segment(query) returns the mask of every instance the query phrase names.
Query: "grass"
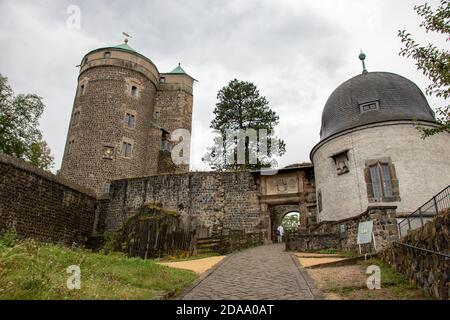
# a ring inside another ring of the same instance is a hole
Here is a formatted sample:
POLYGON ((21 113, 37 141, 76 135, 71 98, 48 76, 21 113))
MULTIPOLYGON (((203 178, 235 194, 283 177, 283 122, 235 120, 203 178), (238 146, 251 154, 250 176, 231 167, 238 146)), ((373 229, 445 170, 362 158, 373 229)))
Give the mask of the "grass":
POLYGON ((337 254, 338 252, 337 250, 333 249, 324 249, 317 251, 317 253, 322 254, 337 254))
POLYGON ((375 265, 380 267, 381 275, 381 284, 382 290, 368 290, 366 285, 362 285, 345 286, 337 288, 331 288, 329 291, 336 293, 348 299, 384 299, 405 300, 428 299, 432 299, 427 294, 412 284, 408 279, 388 265, 376 258, 369 258, 371 259, 358 261, 357 263, 362 269, 366 270, 368 266, 375 265))
POLYGON ((391 293, 395 298, 400 300, 423 299, 432 299, 425 292, 419 289, 410 281, 404 276, 393 268, 387 264, 376 258, 371 258, 365 261, 360 261, 358 262, 364 269, 371 265, 376 265, 380 267, 381 275, 381 283, 382 287, 390 289, 391 293))
POLYGON ((172 297, 177 295, 195 280, 196 276, 193 272, 166 267, 158 264, 152 260, 144 260, 136 258, 129 258, 117 253, 106 255, 92 252, 78 248, 67 248, 59 245, 38 243, 32 240, 17 241, 5 234, 0 241, 0 299, 42 300, 51 299, 61 300, 72 299, 130 299, 134 300, 147 299, 156 299, 168 296, 172 297), (80 266, 81 274, 81 290, 69 290, 66 283, 70 275, 65 270, 72 265, 80 266))
POLYGON ((365 261, 361 260, 349 265, 333 266, 307 270, 328 299, 363 300, 414 300, 433 299, 428 294, 414 285, 405 277, 387 264, 376 258, 371 258, 365 261), (375 265, 380 268, 381 276, 381 290, 368 290, 366 281, 370 274, 366 274, 366 270, 370 265, 375 265))

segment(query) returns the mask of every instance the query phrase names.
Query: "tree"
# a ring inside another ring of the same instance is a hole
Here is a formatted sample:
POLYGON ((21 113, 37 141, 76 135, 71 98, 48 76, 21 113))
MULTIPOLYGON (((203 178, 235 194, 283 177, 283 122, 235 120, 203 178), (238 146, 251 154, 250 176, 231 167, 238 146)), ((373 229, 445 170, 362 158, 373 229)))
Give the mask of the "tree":
POLYGON ((252 83, 234 79, 226 86, 219 90, 217 97, 218 101, 214 111, 215 117, 210 126, 217 134, 214 147, 210 147, 202 160, 208 163, 212 169, 220 171, 227 170, 254 170, 275 167, 277 163, 275 157, 283 155, 285 151, 285 143, 275 135, 274 130, 279 121, 278 115, 269 107, 269 103, 265 97, 261 96, 256 86, 252 83))
POLYGON ((291 214, 287 214, 282 221, 282 225, 285 231, 293 231, 297 229, 298 229, 299 223, 299 214, 297 213, 289 213, 291 214))
POLYGON ((45 141, 42 140, 42 134, 38 127, 38 121, 42 114, 45 106, 42 101, 42 98, 34 94, 21 94, 15 95, 8 83, 8 79, 0 74, 0 152, 25 160, 42 169, 48 169, 52 167, 53 163, 53 157, 45 141))
MULTIPOLYGON (((450 62, 450 52, 445 49, 440 49, 431 43, 426 46, 419 45, 406 30, 400 30, 398 34, 403 44, 400 55, 415 59, 417 68, 426 76, 431 80, 431 84, 428 86, 426 91, 427 95, 434 95, 446 99, 450 96, 450 72, 449 68, 450 62)), ((441 0, 440 3, 434 11, 428 3, 419 6, 415 6, 414 9, 419 16, 424 19, 419 26, 425 28, 426 32, 434 32, 442 34, 446 37, 446 41, 450 41, 450 2, 447 0, 441 0)), ((422 137, 424 138, 446 131, 450 131, 450 105, 448 105, 437 108, 437 120, 438 126, 434 128, 425 128, 419 125, 417 127, 422 133, 422 137)))

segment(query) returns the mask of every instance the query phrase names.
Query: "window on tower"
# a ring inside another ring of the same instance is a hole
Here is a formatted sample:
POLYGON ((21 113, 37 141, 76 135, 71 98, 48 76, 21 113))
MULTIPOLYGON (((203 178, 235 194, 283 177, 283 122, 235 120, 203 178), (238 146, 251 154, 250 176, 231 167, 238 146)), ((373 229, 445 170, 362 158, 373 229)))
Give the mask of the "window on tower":
POLYGON ((111 52, 105 52, 104 55, 105 60, 106 59, 111 58, 111 52))
POLYGON ((72 153, 75 141, 76 140, 70 140, 68 144, 67 151, 67 155, 70 155, 72 153))
POLYGON ((360 105, 360 112, 363 113, 371 111, 380 110, 380 106, 379 101, 371 101, 373 102, 369 102, 361 104, 360 105))
POLYGON ((125 158, 130 158, 132 154, 132 144, 128 142, 123 142, 122 147, 122 151, 121 149, 122 156, 127 157, 125 158))
POLYGON ((164 131, 162 133, 161 146, 160 150, 164 152, 169 152, 171 151, 170 140, 170 135, 168 132, 164 131))
POLYGON ((82 111, 77 110, 79 111, 76 111, 74 112, 72 125, 74 126, 78 125, 81 112, 82 111))
POLYGON ((135 128, 135 115, 127 112, 125 115, 125 127, 128 128, 135 128))
POLYGON ((385 202, 400 201, 399 188, 399 184, 395 172, 395 168, 393 164, 388 161, 368 161, 370 162, 366 167, 366 177, 367 189, 369 198, 369 202, 385 202))
POLYGON ((138 93, 138 89, 137 86, 132 86, 131 89, 131 96, 133 97, 137 97, 138 93))
POLYGON ((111 185, 111 183, 109 182, 105 182, 103 185, 102 191, 104 192, 102 193, 108 194, 110 193, 111 185))

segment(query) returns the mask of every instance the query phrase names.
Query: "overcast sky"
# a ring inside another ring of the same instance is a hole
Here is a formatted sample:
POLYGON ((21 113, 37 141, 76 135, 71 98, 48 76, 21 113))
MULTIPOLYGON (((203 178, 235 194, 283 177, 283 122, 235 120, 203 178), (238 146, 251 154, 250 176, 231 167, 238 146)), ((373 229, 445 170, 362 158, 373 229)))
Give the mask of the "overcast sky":
MULTIPOLYGON (((343 82, 362 72, 362 66, 358 58, 360 47, 367 55, 367 67, 369 71, 387 71, 397 73, 411 79, 424 90, 429 81, 415 68, 413 61, 397 56, 401 46, 397 33, 397 29, 407 29, 419 40, 425 43, 432 41, 444 47, 446 43, 443 38, 426 34, 418 27, 420 20, 413 10, 414 5, 426 2, 411 0, 371 0, 251 1, 247 0, 227 1, 223 0, 167 1, 60 1, 48 1, 0 0, 0 73, 7 77, 16 93, 36 93, 43 97, 46 108, 40 124, 45 138, 55 156, 56 170, 60 167, 75 92, 78 70, 77 66, 85 53, 96 48, 120 44, 123 40, 122 30, 134 35, 129 44, 156 64, 160 72, 169 72, 181 61, 184 70, 200 81, 195 84, 191 169, 196 170, 209 169, 200 161, 206 147, 212 144, 209 124, 213 117, 217 91, 234 78, 254 82, 280 117, 278 132, 287 144, 287 151, 280 165, 309 161, 309 151, 319 140, 322 108, 332 91, 343 82), (71 29, 67 27, 69 5, 77 5, 81 10, 81 29, 71 29)), ((442 101, 429 97, 431 107, 436 108, 442 101)))

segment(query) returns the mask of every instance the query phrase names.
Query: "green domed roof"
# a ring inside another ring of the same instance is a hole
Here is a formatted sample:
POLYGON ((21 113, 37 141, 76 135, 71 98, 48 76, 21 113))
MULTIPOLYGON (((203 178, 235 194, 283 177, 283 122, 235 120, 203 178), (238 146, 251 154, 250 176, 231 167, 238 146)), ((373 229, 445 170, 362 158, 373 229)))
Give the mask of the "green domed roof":
POLYGON ((117 50, 126 52, 131 53, 140 57, 148 61, 149 62, 157 68, 156 66, 149 58, 142 54, 138 52, 134 49, 128 45, 128 41, 123 41, 125 42, 115 46, 104 47, 95 49, 89 52, 84 56, 82 62, 86 57, 86 56, 94 52, 106 50, 117 50))
POLYGON ((169 73, 171 74, 187 74, 181 66, 180 62, 179 65, 174 69, 169 73))
POLYGON ((181 63, 179 63, 177 67, 170 72, 164 74, 182 75, 185 75, 190 78, 194 81, 198 81, 196 79, 192 77, 181 67, 181 63))
POLYGON ((113 48, 120 49, 132 52, 137 53, 137 51, 130 47, 127 43, 125 43, 118 45, 113 47, 113 48))

